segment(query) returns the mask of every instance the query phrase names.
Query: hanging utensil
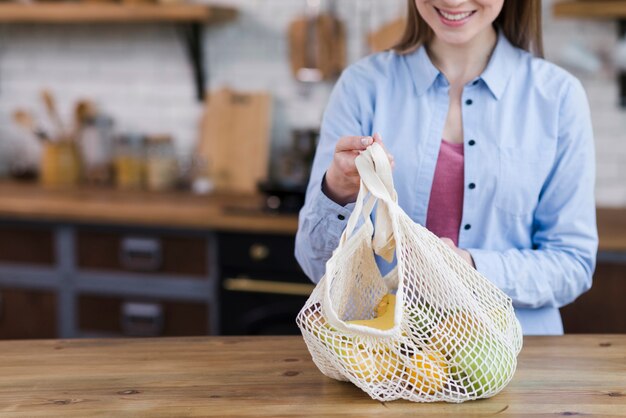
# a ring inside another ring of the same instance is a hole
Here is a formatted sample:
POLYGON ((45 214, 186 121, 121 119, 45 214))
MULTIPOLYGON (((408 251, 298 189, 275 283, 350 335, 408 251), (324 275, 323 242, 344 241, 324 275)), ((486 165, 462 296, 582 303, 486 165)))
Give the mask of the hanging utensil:
POLYGON ((59 113, 56 105, 56 101, 54 96, 50 90, 44 89, 41 93, 41 97, 46 109, 48 115, 58 131, 57 134, 59 138, 67 138, 67 132, 64 127, 64 125, 59 113))
POLYGON ((45 131, 39 127, 37 125, 34 118, 31 113, 25 110, 21 109, 16 109, 13 114, 13 119, 17 124, 28 132, 34 135, 38 140, 45 141, 49 141, 50 139, 49 135, 45 131))

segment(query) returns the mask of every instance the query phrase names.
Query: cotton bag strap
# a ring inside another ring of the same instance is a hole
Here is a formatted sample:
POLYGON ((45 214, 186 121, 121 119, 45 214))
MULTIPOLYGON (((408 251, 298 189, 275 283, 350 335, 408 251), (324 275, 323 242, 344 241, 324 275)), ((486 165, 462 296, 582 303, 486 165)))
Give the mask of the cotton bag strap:
MULTIPOLYGON (((359 193, 356 204, 340 241, 339 250, 351 234, 361 215, 371 224, 369 217, 374 205, 378 201, 376 217, 376 223, 372 245, 375 252, 390 261, 392 260, 395 248, 392 217, 397 205, 397 194, 394 188, 391 167, 385 152, 380 144, 374 143, 359 155, 355 161, 361 180, 359 193)), ((348 324, 340 319, 332 304, 331 291, 333 284, 332 278, 326 283, 323 303, 325 313, 330 324, 338 329, 364 335, 377 336, 395 336, 402 316, 402 296, 398 292, 395 316, 395 325, 392 329, 383 331, 360 325, 348 324)), ((331 266, 332 258, 329 263, 331 266)))
POLYGON ((372 242, 375 252, 389 262, 393 260, 395 245, 390 214, 390 209, 397 204, 397 194, 394 187, 391 167, 385 152, 380 144, 374 143, 357 157, 355 163, 361 179, 359 192, 354 209, 340 240, 340 245, 343 245, 353 232, 361 216, 364 218, 365 222, 370 222, 369 217, 377 200, 380 201, 376 213, 376 223, 374 237, 372 242))

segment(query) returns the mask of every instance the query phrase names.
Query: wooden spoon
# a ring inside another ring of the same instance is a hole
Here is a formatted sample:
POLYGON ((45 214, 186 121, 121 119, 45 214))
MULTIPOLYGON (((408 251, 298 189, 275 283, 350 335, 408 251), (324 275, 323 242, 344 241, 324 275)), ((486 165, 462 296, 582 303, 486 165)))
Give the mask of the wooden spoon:
POLYGON ((34 135, 38 139, 44 141, 49 141, 50 139, 46 132, 37 126, 35 122, 34 118, 31 113, 25 110, 21 109, 16 109, 13 114, 13 118, 16 123, 23 128, 34 135))
POLYGON ((65 138, 67 133, 64 128, 64 125, 60 116, 58 112, 55 99, 51 91, 45 89, 41 91, 41 96, 46 108, 48 114, 50 118, 55 125, 58 131, 59 137, 65 138))

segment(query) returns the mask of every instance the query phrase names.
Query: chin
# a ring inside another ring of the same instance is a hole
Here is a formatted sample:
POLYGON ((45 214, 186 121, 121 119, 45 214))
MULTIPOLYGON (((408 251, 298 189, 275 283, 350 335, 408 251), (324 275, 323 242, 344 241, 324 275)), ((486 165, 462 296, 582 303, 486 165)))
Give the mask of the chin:
POLYGON ((477 34, 473 32, 466 31, 451 33, 447 31, 436 31, 435 33, 438 39, 448 44, 458 46, 466 44, 470 42, 477 34))

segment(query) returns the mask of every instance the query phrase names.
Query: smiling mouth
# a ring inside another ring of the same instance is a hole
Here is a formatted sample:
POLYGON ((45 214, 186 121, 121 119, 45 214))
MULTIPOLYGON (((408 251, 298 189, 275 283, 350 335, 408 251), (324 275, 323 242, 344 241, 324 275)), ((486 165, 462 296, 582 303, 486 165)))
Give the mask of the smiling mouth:
POLYGON ((444 11, 435 7, 436 10, 439 15, 445 19, 449 21, 455 22, 459 22, 468 18, 473 15, 475 11, 462 12, 458 12, 452 13, 444 11))

